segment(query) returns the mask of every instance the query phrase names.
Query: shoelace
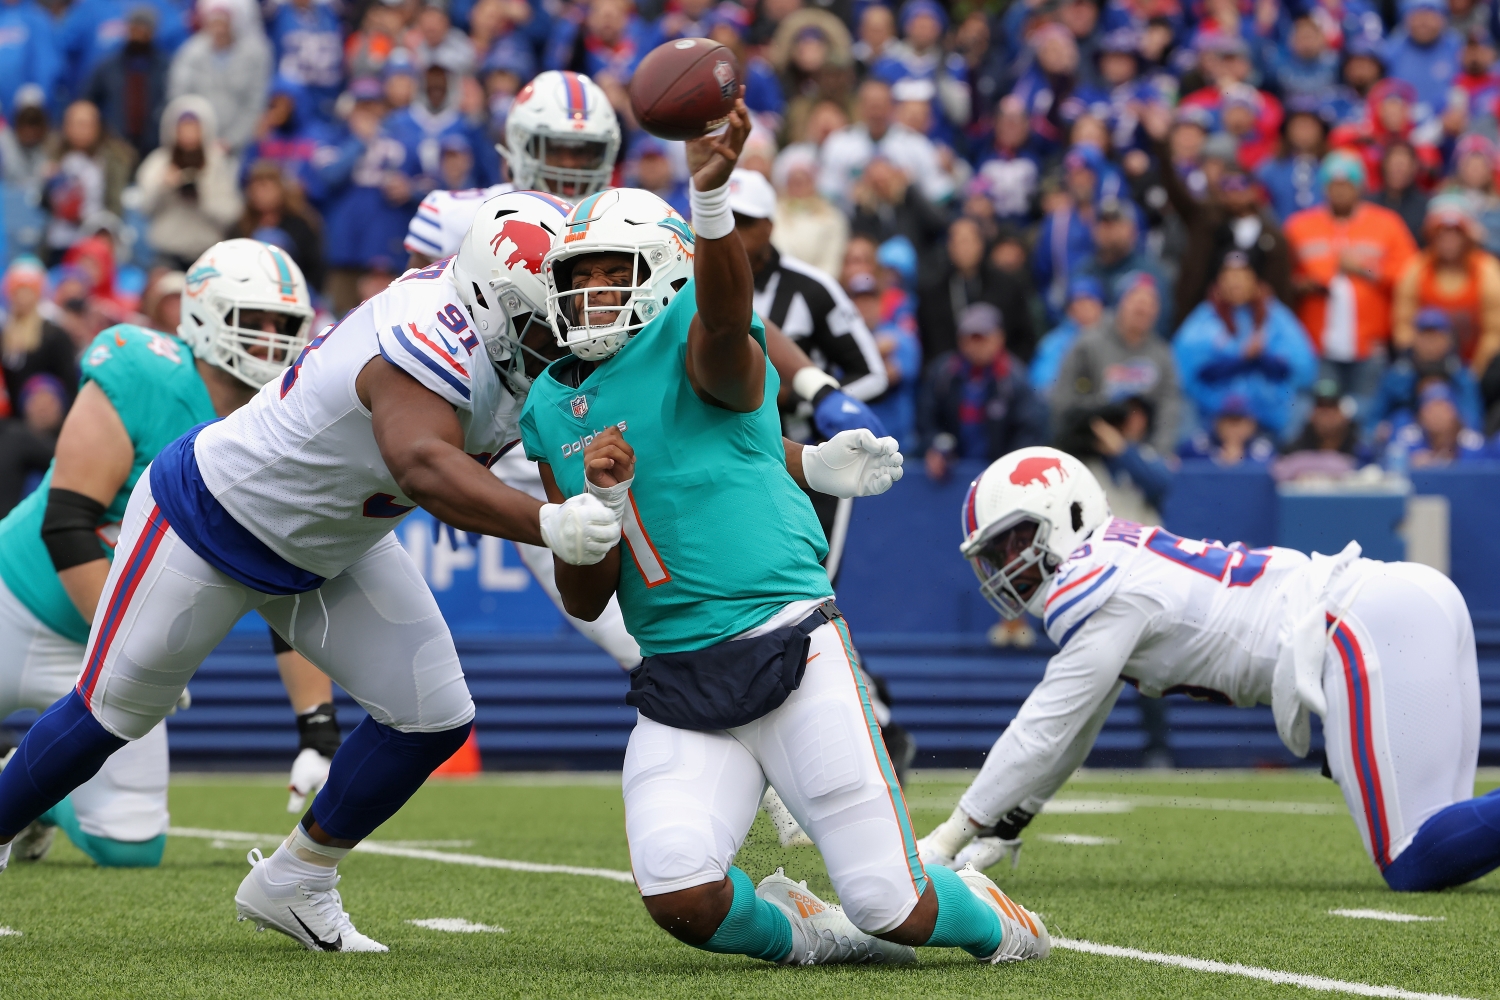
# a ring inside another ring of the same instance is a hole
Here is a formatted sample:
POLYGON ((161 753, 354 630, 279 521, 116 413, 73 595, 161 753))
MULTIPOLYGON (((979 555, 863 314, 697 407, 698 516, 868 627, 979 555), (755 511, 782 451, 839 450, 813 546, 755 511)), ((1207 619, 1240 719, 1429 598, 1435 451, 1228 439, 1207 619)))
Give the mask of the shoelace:
MULTIPOLYGON (((341 935, 351 932, 357 933, 346 911, 342 911, 342 902, 336 887, 341 877, 334 875, 331 884, 325 889, 311 887, 305 882, 297 883, 298 893, 310 903, 319 917, 341 935)), ((247 860, 253 868, 266 860, 259 847, 251 848, 247 854, 247 860)))

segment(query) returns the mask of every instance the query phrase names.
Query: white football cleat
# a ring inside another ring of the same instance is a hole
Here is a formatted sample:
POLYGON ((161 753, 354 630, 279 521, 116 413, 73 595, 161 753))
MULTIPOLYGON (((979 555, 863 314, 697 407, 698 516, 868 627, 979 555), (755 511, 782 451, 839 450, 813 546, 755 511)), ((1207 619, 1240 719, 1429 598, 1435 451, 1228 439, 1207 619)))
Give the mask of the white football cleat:
POLYGON ((235 894, 237 920, 253 920, 258 931, 268 927, 295 939, 310 950, 333 952, 388 952, 388 947, 357 931, 343 907, 336 887, 340 878, 335 872, 319 879, 305 879, 282 885, 271 883, 268 877, 268 866, 259 849, 252 849, 246 857, 252 867, 235 894))
POLYGON ((44 859, 54 842, 58 826, 33 821, 12 839, 11 846, 14 856, 19 860, 38 862, 44 859))
POLYGON ((815 846, 814 842, 803 830, 787 808, 774 788, 767 786, 761 805, 766 811, 777 833, 780 844, 784 847, 800 846, 805 847, 815 846))
POLYGON ((989 906, 999 917, 1003 931, 1002 942, 994 953, 979 961, 995 964, 1045 958, 1050 954, 1051 944, 1049 933, 1040 916, 1014 902, 989 878, 968 864, 956 872, 974 894, 989 906))
POLYGON ((901 964, 915 961, 915 949, 877 939, 857 928, 839 906, 825 903, 809 890, 805 882, 792 882, 779 867, 776 872, 762 880, 756 890, 757 896, 782 910, 791 925, 793 940, 792 950, 781 964, 796 965, 850 964, 901 964))
POLYGON ((982 871, 1009 857, 1012 870, 1019 867, 1019 853, 1024 841, 1020 837, 1008 840, 992 836, 981 836, 974 839, 962 850, 948 867, 958 871, 966 865, 971 865, 977 870, 982 871))

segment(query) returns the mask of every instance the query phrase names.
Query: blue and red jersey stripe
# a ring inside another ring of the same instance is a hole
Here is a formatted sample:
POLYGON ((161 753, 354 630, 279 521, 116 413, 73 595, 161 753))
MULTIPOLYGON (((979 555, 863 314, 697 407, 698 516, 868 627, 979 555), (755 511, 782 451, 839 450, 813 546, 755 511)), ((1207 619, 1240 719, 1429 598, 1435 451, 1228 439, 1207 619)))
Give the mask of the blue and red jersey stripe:
MULTIPOLYGON (((1383 869, 1390 864, 1390 835, 1385 806, 1372 720, 1371 683, 1362 648, 1348 625, 1340 622, 1332 638, 1342 664, 1349 703, 1349 734, 1351 755, 1370 834, 1372 852, 1378 865, 1383 869)), ((1335 620, 1330 614, 1327 619, 1330 626, 1335 620)))

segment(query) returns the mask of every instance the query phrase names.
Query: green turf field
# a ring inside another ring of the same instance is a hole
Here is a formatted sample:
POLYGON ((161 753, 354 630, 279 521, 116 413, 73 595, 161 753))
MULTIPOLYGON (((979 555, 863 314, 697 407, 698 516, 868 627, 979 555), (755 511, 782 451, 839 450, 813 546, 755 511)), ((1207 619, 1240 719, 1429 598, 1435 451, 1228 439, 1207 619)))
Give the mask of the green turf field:
MULTIPOLYGON (((409 857, 356 853, 342 865, 344 902, 362 931, 391 946, 385 955, 325 955, 306 952, 285 937, 235 922, 232 899, 249 841, 172 836, 160 870, 100 871, 64 842, 41 865, 14 863, 0 879, 0 925, 20 933, 0 935, 0 998, 85 997, 607 997, 1012 997, 1301 997, 1346 995, 1067 949, 1024 966, 982 967, 957 950, 923 950, 917 967, 781 969, 743 958, 710 955, 678 944, 650 923, 631 885, 599 876, 498 870, 409 857), (407 920, 456 918, 501 929, 448 934, 407 924, 407 920)), ((1003 888, 1045 917, 1055 937, 1422 993, 1500 998, 1500 874, 1440 895, 1401 896, 1388 892, 1364 854, 1332 783, 1315 775, 1091 773, 1080 774, 1029 828, 1019 871, 991 870, 1003 888), (1380 910, 1444 919, 1401 923, 1329 915, 1329 909, 1380 910)), ((617 778, 562 775, 432 782, 373 839, 403 849, 625 871, 628 867, 617 778)), ((279 835, 290 829, 282 779, 189 776, 173 782, 173 826, 279 835)), ((814 849, 781 849, 762 815, 738 862, 756 880, 779 865, 829 899, 832 892, 814 849)), ((915 777, 907 792, 921 834, 947 815, 962 786, 953 775, 915 777)))

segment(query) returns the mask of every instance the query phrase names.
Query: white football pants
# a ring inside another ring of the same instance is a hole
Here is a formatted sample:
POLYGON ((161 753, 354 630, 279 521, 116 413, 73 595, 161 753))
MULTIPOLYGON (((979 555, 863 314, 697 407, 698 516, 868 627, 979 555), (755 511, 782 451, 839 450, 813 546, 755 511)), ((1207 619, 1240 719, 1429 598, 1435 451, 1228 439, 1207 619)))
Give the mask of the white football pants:
MULTIPOLYGON (((615 659, 624 670, 631 670, 642 661, 639 646, 627 630, 616 597, 612 596, 604 612, 593 622, 577 619, 566 612, 555 578, 553 554, 549 548, 521 543, 513 543, 529 571, 571 625, 615 659)), ((520 446, 512 449, 493 464, 492 471, 504 484, 544 502, 549 502, 535 463, 526 458, 520 446)))
MULTIPOLYGON (((819 847, 840 901, 854 924, 869 933, 886 932, 906 920, 927 885, 905 801, 886 752, 866 689, 848 653, 852 645, 841 620, 814 630, 802 685, 777 709, 750 724, 727 731, 703 732, 671 728, 640 716, 630 738, 622 776, 627 835, 634 874, 642 895, 657 895, 723 880, 752 824, 767 782, 774 786, 794 817, 819 847)), ((747 636, 802 620, 812 607, 801 601, 747 636)))
POLYGON ((1351 594, 1355 596, 1325 655, 1323 687, 1329 711, 1322 721, 1329 769, 1342 792, 1370 856, 1382 870, 1405 849, 1425 821, 1445 807, 1473 797, 1480 733, 1480 692, 1472 621, 1462 595, 1449 579, 1426 565, 1362 561, 1329 598, 1330 613, 1336 616, 1351 594))
POLYGON ((164 718, 199 665, 245 613, 258 610, 275 631, 350 694, 376 721, 407 733, 451 730, 472 720, 475 712, 449 630, 419 570, 392 534, 381 537, 362 557, 315 592, 279 597, 254 591, 221 573, 182 543, 154 502, 146 473, 135 487, 125 516, 115 558, 96 613, 78 689, 98 721, 109 731, 129 741, 141 738, 164 718))
MULTIPOLYGON (((112 755, 97 774, 71 793, 75 814, 84 832, 127 843, 154 839, 169 826, 167 790, 169 774, 168 744, 165 721, 160 721, 141 738, 112 755)), ((20 709, 44 710, 68 693, 79 679, 86 647, 60 636, 38 620, 0 580, 0 719, 20 709)))

